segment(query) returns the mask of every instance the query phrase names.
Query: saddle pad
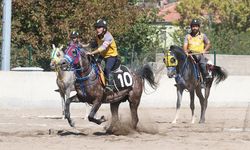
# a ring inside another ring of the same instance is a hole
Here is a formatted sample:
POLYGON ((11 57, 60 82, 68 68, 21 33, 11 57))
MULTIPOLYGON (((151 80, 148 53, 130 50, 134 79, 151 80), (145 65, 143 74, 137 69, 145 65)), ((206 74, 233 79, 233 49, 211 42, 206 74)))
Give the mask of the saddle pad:
POLYGON ((123 65, 122 64, 119 68, 112 72, 113 78, 114 86, 117 91, 123 90, 129 88, 133 86, 133 79, 129 69, 125 66, 123 65))
POLYGON ((105 86, 106 82, 105 84, 105 78, 104 73, 99 64, 96 66, 98 66, 99 74, 99 79, 102 85, 105 86))

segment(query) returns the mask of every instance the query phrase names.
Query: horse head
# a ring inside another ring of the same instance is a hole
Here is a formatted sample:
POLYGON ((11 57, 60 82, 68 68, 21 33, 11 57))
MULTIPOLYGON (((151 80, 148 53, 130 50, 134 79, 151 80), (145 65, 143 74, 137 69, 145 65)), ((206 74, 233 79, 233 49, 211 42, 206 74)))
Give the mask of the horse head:
POLYGON ((50 68, 54 70, 55 68, 59 66, 59 63, 62 58, 63 60, 64 55, 64 51, 63 53, 62 48, 64 46, 56 47, 55 46, 53 43, 52 48, 53 48, 51 54, 50 59, 51 57, 50 68))
POLYGON ((62 59, 61 64, 61 65, 64 71, 65 70, 70 70, 70 68, 77 69, 81 68, 85 68, 89 63, 88 57, 85 51, 80 49, 76 44, 73 44, 69 45, 67 49, 65 51, 64 59, 62 59))
POLYGON ((183 64, 183 63, 186 59, 187 58, 183 50, 179 47, 172 45, 168 51, 166 52, 165 53, 163 61, 165 64, 167 68, 167 74, 169 78, 171 78, 176 77, 176 76, 180 69, 181 64, 183 64))

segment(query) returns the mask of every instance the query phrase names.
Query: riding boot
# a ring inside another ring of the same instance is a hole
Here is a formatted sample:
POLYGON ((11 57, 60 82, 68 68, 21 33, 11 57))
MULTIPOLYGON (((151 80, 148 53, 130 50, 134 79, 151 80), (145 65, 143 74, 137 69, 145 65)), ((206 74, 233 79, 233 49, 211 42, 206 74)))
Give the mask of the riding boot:
POLYGON ((113 86, 114 88, 113 81, 113 76, 114 75, 110 74, 107 79, 105 87, 105 91, 108 92, 113 92, 113 86))
POLYGON ((199 66, 201 66, 202 80, 201 87, 204 88, 206 87, 206 83, 207 79, 209 76, 206 68, 206 64, 202 64, 199 66))

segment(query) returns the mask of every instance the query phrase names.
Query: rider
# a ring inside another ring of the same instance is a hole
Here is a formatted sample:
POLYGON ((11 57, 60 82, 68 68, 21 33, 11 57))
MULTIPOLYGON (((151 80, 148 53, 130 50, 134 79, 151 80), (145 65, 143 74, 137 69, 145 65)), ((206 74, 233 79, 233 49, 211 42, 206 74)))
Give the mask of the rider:
POLYGON ((188 55, 191 53, 191 54, 193 53, 197 59, 198 62, 200 66, 202 75, 203 77, 203 82, 205 83, 207 78, 210 78, 206 68, 206 59, 204 55, 209 53, 209 50, 211 46, 210 42, 208 38, 205 33, 200 32, 200 23, 198 19, 193 19, 190 25, 191 29, 191 33, 190 33, 185 36, 184 44, 183 48, 188 57, 188 55))
MULTIPOLYGON (((80 37, 78 32, 76 31, 72 31, 69 37, 70 37, 70 40, 64 50, 68 49, 69 47, 74 46, 77 50, 77 51, 81 53, 81 52, 86 51, 86 47, 88 47, 88 45, 84 44, 83 45, 80 41, 80 37)), ((74 64, 73 67, 74 68, 78 67, 78 66, 74 64)))
POLYGON ((73 44, 77 44, 77 47, 81 48, 86 47, 88 46, 86 45, 85 45, 80 42, 79 33, 76 31, 72 31, 70 35, 70 43, 69 41, 68 46, 72 45, 73 44))
POLYGON ((96 34, 97 34, 94 40, 92 41, 91 46, 92 48, 96 48, 97 49, 87 54, 94 55, 99 53, 100 55, 98 59, 98 62, 101 62, 104 58, 105 63, 105 67, 104 71, 106 78, 107 83, 105 89, 108 91, 113 91, 113 81, 111 71, 115 64, 118 60, 118 52, 116 44, 114 39, 110 32, 107 29, 107 23, 105 20, 101 19, 97 20, 94 26, 95 26, 96 34))

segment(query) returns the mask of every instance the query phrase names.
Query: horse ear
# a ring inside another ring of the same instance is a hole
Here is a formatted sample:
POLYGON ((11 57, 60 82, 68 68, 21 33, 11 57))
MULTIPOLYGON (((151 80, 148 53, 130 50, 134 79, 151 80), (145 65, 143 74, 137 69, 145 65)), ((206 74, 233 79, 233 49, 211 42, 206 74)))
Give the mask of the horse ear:
POLYGON ((55 49, 55 45, 53 43, 52 45, 53 51, 55 49))
POLYGON ((62 50, 63 46, 62 44, 59 49, 62 50))

